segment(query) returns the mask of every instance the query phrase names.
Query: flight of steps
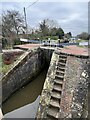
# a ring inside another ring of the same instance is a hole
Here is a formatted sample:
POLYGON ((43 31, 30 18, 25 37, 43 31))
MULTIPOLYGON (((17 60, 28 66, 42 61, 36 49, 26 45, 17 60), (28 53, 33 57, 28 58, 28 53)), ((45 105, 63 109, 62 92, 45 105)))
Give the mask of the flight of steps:
POLYGON ((55 76, 54 83, 51 95, 51 97, 48 109, 47 113, 47 117, 49 120, 52 119, 58 119, 59 118, 60 104, 62 92, 63 86, 63 82, 64 78, 65 68, 67 57, 68 56, 60 53, 55 53, 59 55, 59 59, 56 66, 56 72, 55 76))

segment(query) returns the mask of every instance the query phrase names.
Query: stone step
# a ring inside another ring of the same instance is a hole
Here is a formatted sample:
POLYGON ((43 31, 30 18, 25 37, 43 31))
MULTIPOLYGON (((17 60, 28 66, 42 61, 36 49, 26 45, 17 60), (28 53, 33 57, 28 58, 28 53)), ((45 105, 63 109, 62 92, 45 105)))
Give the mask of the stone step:
POLYGON ((60 109, 60 105, 59 105, 54 102, 52 102, 50 101, 48 108, 52 107, 57 109, 58 111, 60 109))
POLYGON ((59 56, 59 60, 60 59, 62 58, 67 59, 67 56, 59 56))
POLYGON ((63 58, 59 58, 58 62, 61 62, 66 63, 66 60, 68 59, 63 58))
POLYGON ((61 95, 62 93, 62 91, 58 91, 54 89, 52 89, 52 92, 56 92, 61 95))
POLYGON ((52 98, 52 96, 49 104, 49 106, 52 106, 58 109, 60 108, 60 100, 56 98, 52 98))
POLYGON ((51 120, 58 119, 59 114, 59 110, 55 108, 51 107, 52 108, 48 108, 47 115, 48 116, 51 118, 54 118, 51 120))
POLYGON ((57 63, 56 66, 61 68, 65 68, 65 65, 57 63))
POLYGON ((54 83, 53 87, 57 87, 61 89, 62 89, 62 84, 54 83))
POLYGON ((67 57, 67 55, 59 52, 60 51, 56 51, 54 52, 60 56, 65 57, 67 57))
POLYGON ((63 81, 58 79, 55 79, 54 82, 58 84, 63 84, 63 81))
POLYGON ((55 79, 62 79, 63 81, 64 77, 63 75, 62 75, 55 75, 55 79))
POLYGON ((61 73, 64 74, 65 72, 61 70, 56 70, 56 71, 61 73))
POLYGON ((55 85, 53 87, 54 90, 61 92, 62 90, 61 86, 55 85))
POLYGON ((65 71, 65 67, 62 67, 56 66, 56 69, 64 72, 65 71))
POLYGON ((52 89, 55 91, 62 92, 62 89, 59 89, 55 87, 52 89))
POLYGON ((59 75, 63 75, 63 77, 65 72, 60 70, 56 70, 56 74, 59 75))
POLYGON ((65 65, 66 65, 66 64, 62 62, 58 62, 58 64, 65 65))
POLYGON ((51 99, 52 97, 60 100, 61 98, 61 93, 59 92, 53 91, 51 95, 51 99))
POLYGON ((60 57, 64 58, 67 58, 67 55, 58 53, 59 57, 62 58, 60 57))
POLYGON ((67 57, 63 58, 59 56, 59 59, 63 60, 67 60, 67 57))

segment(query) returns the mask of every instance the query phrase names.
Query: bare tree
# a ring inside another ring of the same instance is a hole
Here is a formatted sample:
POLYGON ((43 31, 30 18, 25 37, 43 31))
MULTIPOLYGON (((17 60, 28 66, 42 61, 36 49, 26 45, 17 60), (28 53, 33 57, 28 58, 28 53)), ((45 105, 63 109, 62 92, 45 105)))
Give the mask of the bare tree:
POLYGON ((49 29, 58 28, 59 28, 59 26, 56 20, 46 19, 45 18, 46 24, 49 28, 49 29))
POLYGON ((40 24, 40 29, 44 36, 58 36, 60 39, 63 38, 64 34, 64 30, 58 25, 57 21, 48 19, 44 19, 40 24))
POLYGON ((18 12, 20 11, 10 10, 12 11, 7 10, 6 12, 3 12, 2 17, 2 33, 3 37, 9 38, 9 40, 12 39, 12 43, 14 38, 18 38, 18 35, 21 31, 23 34, 24 29, 25 31, 24 22, 24 17, 18 12))
POLYGON ((43 36, 44 36, 48 35, 49 31, 48 25, 46 24, 46 20, 43 20, 40 24, 40 30, 42 34, 43 32, 43 36))
POLYGON ((40 30, 43 34, 44 36, 49 35, 51 34, 52 30, 56 30, 59 26, 57 22, 53 20, 48 19, 44 19, 40 24, 39 27, 40 25, 40 30))
POLYGON ((24 30, 25 29, 24 24, 24 19, 19 12, 19 11, 12 10, 10 11, 7 10, 6 14, 5 11, 2 15, 2 32, 4 36, 7 36, 8 34, 8 36, 12 33, 14 33, 18 35, 19 33, 19 31, 20 33, 22 28, 24 30))

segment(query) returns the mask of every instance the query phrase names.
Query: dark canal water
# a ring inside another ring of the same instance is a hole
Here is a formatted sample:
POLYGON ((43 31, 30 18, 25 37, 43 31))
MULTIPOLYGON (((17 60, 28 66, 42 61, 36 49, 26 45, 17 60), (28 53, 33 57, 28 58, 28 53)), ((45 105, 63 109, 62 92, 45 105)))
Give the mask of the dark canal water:
POLYGON ((37 79, 32 80, 29 84, 25 86, 18 91, 13 94, 2 106, 3 114, 5 114, 14 110, 21 107, 31 103, 35 101, 36 99, 41 93, 43 86, 46 76, 48 68, 47 70, 47 68, 43 70, 36 78, 37 79))

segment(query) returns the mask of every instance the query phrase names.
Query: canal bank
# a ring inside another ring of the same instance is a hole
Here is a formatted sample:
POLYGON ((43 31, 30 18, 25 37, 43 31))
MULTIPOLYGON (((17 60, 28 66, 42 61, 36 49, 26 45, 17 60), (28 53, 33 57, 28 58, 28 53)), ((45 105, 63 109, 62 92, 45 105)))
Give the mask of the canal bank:
POLYGON ((19 59, 19 60, 14 63, 12 68, 8 71, 9 72, 5 74, 2 79, 2 102, 5 102, 14 92, 18 90, 23 86, 27 84, 40 73, 43 68, 44 68, 45 64, 45 57, 43 55, 42 51, 38 48, 39 49, 29 50, 31 51, 26 51, 19 59))
MULTIPOLYGON (((75 118, 75 115, 77 118, 82 116, 85 112, 85 116, 83 117, 87 117, 87 111, 86 96, 83 97, 84 94, 87 95, 87 83, 88 79, 87 70, 88 56, 89 58, 87 51, 84 49, 78 48, 75 45, 74 47, 70 46, 67 50, 67 48, 59 49, 59 48, 55 50, 55 48, 53 49, 42 47, 44 48, 38 49, 41 51, 37 54, 41 55, 42 54, 41 60, 45 60, 42 63, 44 62, 44 68, 48 63, 49 67, 48 72, 46 78, 40 99, 40 101, 36 117, 36 119, 45 118, 49 118, 51 119, 52 117, 56 119, 61 118, 68 118, 70 117, 75 118), (76 112, 75 110, 72 106, 72 102, 74 107, 76 107, 76 112), (79 111, 78 112, 78 107, 83 109, 79 109, 79 111), (77 92, 81 90, 83 91, 81 92, 77 92), (86 111, 84 112, 82 114, 82 111, 86 111), (52 59, 49 57, 52 56, 52 59), (78 49, 76 50, 76 47, 78 49), (55 52, 52 51, 56 50, 55 51, 55 52), (53 57, 52 55, 53 52, 53 57), (84 109, 83 107, 84 104, 84 109), (49 64, 50 62, 50 66, 49 64), (85 105, 86 103, 86 107, 85 105), (42 58, 43 56, 43 59, 42 58), (73 84, 74 83, 76 84, 73 84)), ((25 65, 31 60, 31 55, 33 57, 31 54, 30 58, 28 55, 26 55, 28 59, 24 59, 21 61, 25 60, 27 61, 21 62, 21 65, 25 65)), ((20 85, 19 84, 19 88, 18 91, 20 89, 20 85)), ((35 61, 30 62, 33 63, 35 62, 35 61)), ((37 58, 36 60, 36 64, 37 62, 37 58)), ((35 77, 37 77, 35 73, 35 77)), ((15 69, 15 71, 17 67, 18 68, 17 66, 15 69)), ((30 78, 29 83, 31 80, 30 78)), ((28 68, 25 66, 24 66, 24 67, 28 68)), ((30 69, 33 70, 33 69, 34 68, 30 69)), ((42 69, 39 70, 42 71, 42 69)), ((39 71, 38 75, 40 73, 39 71)), ((32 113, 32 111, 29 112, 32 113)), ((27 64, 30 65, 32 64, 27 64)), ((11 79, 6 79, 9 80, 11 79)), ((36 65, 35 63, 34 65, 36 65)), ((29 68, 28 70, 30 70, 29 68)), ((9 82, 11 82, 10 80, 9 82)), ((39 57, 40 59, 40 56, 39 57)), ((42 64, 41 65, 42 67, 42 64)), ((22 66, 21 67, 22 69, 22 66)), ((22 81, 23 83, 23 80, 22 81)))
POLYGON ((37 120, 46 118, 47 119, 51 120, 54 119, 65 118, 63 119, 70 118, 87 118, 88 116, 88 101, 87 103, 88 95, 88 84, 89 80, 88 71, 88 66, 89 60, 88 49, 80 48, 76 46, 72 47, 71 45, 70 47, 61 49, 58 48, 58 49, 54 51, 52 57, 48 71, 44 85, 40 99, 40 101, 36 117, 37 120))
POLYGON ((11 69, 10 70, 7 74, 3 76, 2 81, 2 91, 3 95, 2 98, 3 106, 2 104, 3 113, 5 114, 14 110, 21 107, 31 103, 35 101, 38 96, 40 95, 43 88, 43 86, 45 78, 50 62, 52 54, 54 50, 38 48, 36 48, 25 52, 20 58, 20 59, 13 64, 13 68, 11 69))

